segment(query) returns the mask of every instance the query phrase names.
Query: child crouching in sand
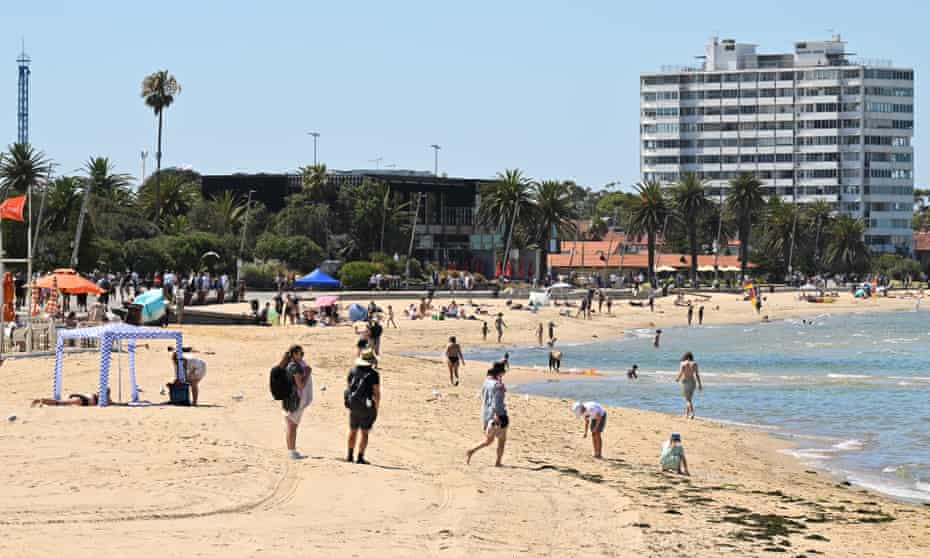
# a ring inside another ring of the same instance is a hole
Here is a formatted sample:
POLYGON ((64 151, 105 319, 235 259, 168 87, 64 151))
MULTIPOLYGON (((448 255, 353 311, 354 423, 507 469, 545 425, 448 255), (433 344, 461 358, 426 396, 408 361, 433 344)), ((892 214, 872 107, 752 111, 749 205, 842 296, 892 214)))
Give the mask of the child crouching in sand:
POLYGON ((662 471, 668 471, 690 476, 689 472, 683 446, 681 442, 681 437, 679 433, 672 433, 669 440, 664 443, 660 457, 660 466, 662 471))

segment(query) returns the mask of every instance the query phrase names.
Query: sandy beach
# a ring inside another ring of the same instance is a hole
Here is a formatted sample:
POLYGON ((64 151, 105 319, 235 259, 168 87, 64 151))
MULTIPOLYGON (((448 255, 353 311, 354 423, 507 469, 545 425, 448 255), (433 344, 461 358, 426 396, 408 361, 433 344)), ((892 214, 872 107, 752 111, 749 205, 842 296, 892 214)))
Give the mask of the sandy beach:
MULTIPOLYGON (((382 409, 367 452, 371 466, 344 463, 347 416, 341 400, 345 377, 355 355, 353 328, 181 326, 185 339, 209 365, 199 407, 29 408, 31 398, 51 396, 53 358, 9 359, 0 370, 7 388, 0 392, 0 415, 18 417, 0 424, 0 556, 108 556, 120 554, 159 556, 735 556, 926 556, 930 551, 930 507, 902 503, 845 483, 781 453, 787 444, 758 431, 645 411, 611 408, 602 461, 592 458, 580 422, 571 417, 567 401, 511 394, 508 401, 511 424, 504 468, 494 468, 492 451, 479 452, 467 467, 463 452, 481 440, 480 407, 476 395, 488 365, 469 360, 462 371, 463 385, 450 388, 446 368, 438 357, 401 356, 410 353, 438 353, 455 334, 467 351, 481 342, 480 321, 403 320, 399 310, 411 301, 391 299, 400 329, 387 329, 382 344, 382 409), (302 422, 297 447, 310 457, 297 462, 286 459, 280 406, 268 394, 268 370, 292 343, 303 344, 314 371, 315 397, 302 422), (688 478, 657 472, 659 446, 671 430, 683 433, 693 476, 688 478)), ((558 316, 557 308, 544 308, 539 314, 505 309, 503 299, 476 300, 506 314, 505 346, 535 344, 535 324, 555 320, 561 341, 617 338, 628 328, 683 326, 687 312, 670 297, 658 300, 655 313, 623 303, 589 321, 558 316)), ((773 320, 830 313, 911 310, 913 299, 854 300, 845 292, 836 304, 807 304, 784 292, 769 296, 763 312, 773 320)), ((140 349, 136 365, 144 398, 160 402, 159 387, 171 376, 164 340, 140 349)), ((63 394, 95 390, 100 356, 92 352, 66 356, 63 394)), ((720 294, 705 302, 705 323, 757 322, 760 318, 736 295, 720 294)), ((110 372, 114 396, 122 366, 122 400, 129 399, 125 357, 110 372)), ((508 386, 541 378, 539 371, 514 369, 506 378, 508 386)))

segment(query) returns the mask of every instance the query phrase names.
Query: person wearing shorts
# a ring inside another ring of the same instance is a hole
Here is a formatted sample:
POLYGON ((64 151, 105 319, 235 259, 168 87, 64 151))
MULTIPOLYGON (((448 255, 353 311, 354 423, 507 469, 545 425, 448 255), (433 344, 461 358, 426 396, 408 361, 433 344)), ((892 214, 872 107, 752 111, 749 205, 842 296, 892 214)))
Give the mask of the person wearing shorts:
MULTIPOLYGON (((206 374, 206 366, 205 362, 197 358, 182 356, 181 359, 185 381, 190 384, 191 390, 191 403, 194 407, 198 404, 199 394, 199 385, 206 374)), ((178 361, 175 353, 171 350, 170 357, 173 366, 176 366, 178 361)))
POLYGON ((497 455, 495 466, 501 467, 509 425, 509 418, 505 404, 506 388, 503 383, 502 378, 506 371, 506 363, 497 360, 488 371, 486 379, 482 387, 482 425, 485 436, 485 441, 466 452, 466 464, 469 464, 471 459, 475 452, 492 444, 497 438, 497 455))
POLYGON ((602 444, 603 446, 602 434, 606 426, 607 414, 606 410, 598 403, 591 401, 583 403, 577 400, 572 406, 572 410, 576 417, 584 418, 585 422, 585 431, 583 437, 587 437, 589 429, 592 435, 593 450, 595 458, 602 458, 602 444))
POLYGON ((360 402, 355 405, 351 404, 347 396, 346 405, 349 411, 349 425, 347 461, 351 463, 356 449, 356 442, 358 439, 356 464, 368 464, 365 458, 369 437, 369 433, 377 419, 380 402, 380 374, 375 368, 377 361, 375 354, 371 349, 364 349, 347 377, 348 391, 358 390, 360 402))

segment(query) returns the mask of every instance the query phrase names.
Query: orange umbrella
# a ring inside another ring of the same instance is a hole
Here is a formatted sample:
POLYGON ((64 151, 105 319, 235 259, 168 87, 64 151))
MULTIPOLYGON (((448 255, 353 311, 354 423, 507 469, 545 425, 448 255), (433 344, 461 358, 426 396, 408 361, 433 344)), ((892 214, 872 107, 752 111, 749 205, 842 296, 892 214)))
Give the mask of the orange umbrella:
POLYGON ((56 289, 68 294, 102 294, 104 291, 94 283, 82 277, 73 269, 66 268, 54 270, 52 274, 47 275, 37 280, 36 285, 41 288, 56 289))

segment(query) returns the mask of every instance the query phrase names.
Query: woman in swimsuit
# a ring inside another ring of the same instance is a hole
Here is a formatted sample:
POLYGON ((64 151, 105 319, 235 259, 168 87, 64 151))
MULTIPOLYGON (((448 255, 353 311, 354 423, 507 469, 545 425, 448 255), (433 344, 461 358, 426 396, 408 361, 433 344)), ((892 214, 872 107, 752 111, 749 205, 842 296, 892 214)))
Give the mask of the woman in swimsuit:
POLYGON ((455 336, 449 337, 449 343, 445 351, 449 373, 450 383, 456 387, 459 383, 459 375, 458 373, 460 364, 464 366, 465 362, 462 352, 461 347, 457 342, 455 336))
POLYGON ((675 382, 680 382, 682 387, 682 392, 686 402, 685 411, 685 416, 693 419, 695 415, 693 404, 693 397, 695 389, 702 390, 702 383, 699 374, 698 365, 694 360, 693 354, 689 351, 683 355, 680 364, 680 370, 675 382))
MULTIPOLYGON (((90 394, 70 394, 67 399, 63 400, 49 399, 48 398, 34 399, 31 404, 32 407, 41 406, 97 406, 99 401, 96 393, 90 394)), ((109 386, 107 389, 107 396, 109 401, 110 391, 109 386)))

